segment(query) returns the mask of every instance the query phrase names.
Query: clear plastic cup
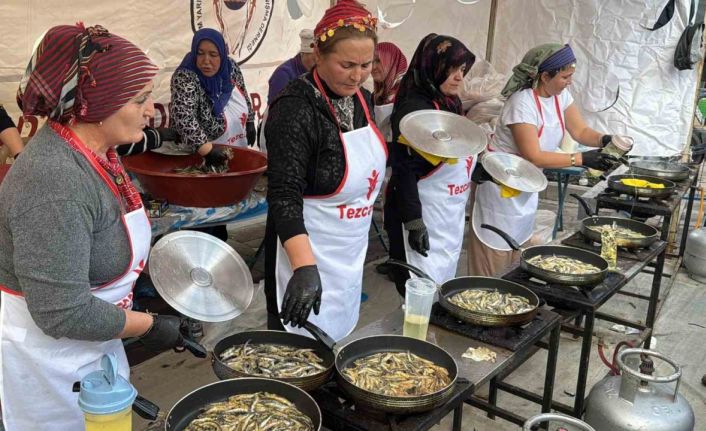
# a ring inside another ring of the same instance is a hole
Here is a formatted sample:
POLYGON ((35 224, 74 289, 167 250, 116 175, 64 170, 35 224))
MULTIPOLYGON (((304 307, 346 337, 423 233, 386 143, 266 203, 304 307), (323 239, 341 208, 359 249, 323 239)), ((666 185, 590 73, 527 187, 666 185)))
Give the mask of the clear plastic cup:
POLYGON ((432 305, 433 305, 436 291, 436 286, 434 282, 428 279, 422 278, 410 278, 405 285, 406 289, 405 300, 405 317, 402 335, 415 338, 426 341, 426 337, 432 305))

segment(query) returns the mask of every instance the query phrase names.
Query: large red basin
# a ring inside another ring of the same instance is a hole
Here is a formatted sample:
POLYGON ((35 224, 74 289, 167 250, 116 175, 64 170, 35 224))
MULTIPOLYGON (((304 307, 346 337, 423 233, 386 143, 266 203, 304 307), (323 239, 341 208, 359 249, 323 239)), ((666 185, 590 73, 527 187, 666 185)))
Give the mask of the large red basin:
POLYGON ((126 170, 134 174, 147 192, 155 198, 165 199, 171 204, 192 207, 216 207, 232 205, 242 200, 248 195, 268 165, 266 155, 258 151, 244 148, 232 148, 233 156, 229 164, 229 172, 221 174, 209 174, 189 175, 174 173, 174 168, 182 168, 201 163, 202 157, 198 155, 175 156, 149 152, 121 158, 126 170))

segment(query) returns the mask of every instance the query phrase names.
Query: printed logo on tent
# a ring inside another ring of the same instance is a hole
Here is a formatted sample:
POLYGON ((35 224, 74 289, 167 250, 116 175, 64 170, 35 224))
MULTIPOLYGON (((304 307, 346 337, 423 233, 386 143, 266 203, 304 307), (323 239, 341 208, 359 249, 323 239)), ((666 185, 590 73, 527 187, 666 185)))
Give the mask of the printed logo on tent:
POLYGON ((274 0, 191 0, 190 5, 192 31, 196 32, 203 28, 213 28, 220 31, 224 36, 232 57, 240 64, 246 63, 257 52, 266 36, 274 6, 274 0))

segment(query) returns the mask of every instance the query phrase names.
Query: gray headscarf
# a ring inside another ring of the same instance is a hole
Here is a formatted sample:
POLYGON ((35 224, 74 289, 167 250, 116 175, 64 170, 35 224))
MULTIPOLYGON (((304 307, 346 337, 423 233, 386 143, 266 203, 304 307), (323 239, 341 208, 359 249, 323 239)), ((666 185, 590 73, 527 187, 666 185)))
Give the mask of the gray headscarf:
POLYGON ((516 92, 524 89, 533 87, 535 84, 539 75, 539 66, 547 59, 565 47, 563 44, 550 43, 537 46, 529 50, 524 56, 521 62, 513 68, 513 74, 506 84, 501 93, 504 97, 509 97, 516 92))

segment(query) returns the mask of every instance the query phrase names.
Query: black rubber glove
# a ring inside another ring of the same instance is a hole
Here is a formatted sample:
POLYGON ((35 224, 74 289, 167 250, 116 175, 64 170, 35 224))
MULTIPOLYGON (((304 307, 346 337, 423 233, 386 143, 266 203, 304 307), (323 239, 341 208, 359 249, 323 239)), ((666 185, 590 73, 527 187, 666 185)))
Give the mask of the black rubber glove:
POLYGON ((221 172, 228 163, 228 157, 223 147, 218 147, 214 146, 210 152, 204 156, 205 164, 215 172, 221 172))
POLYGON ((280 316, 284 324, 301 327, 305 324, 312 309, 315 314, 319 314, 322 292, 322 286, 320 276, 316 265, 308 265, 296 269, 288 282, 282 304, 280 316))
POLYGON ((430 248, 428 231, 424 225, 415 229, 409 231, 408 238, 408 242, 411 248, 423 256, 428 257, 427 253, 430 248))
POLYGON ((615 164, 619 163, 618 159, 613 156, 607 154, 603 154, 600 150, 592 150, 592 151, 581 152, 582 158, 582 166, 583 166, 601 171, 605 171, 613 168, 615 164))
POLYGON ((156 128, 157 131, 162 142, 167 141, 179 143, 181 140, 179 135, 174 128, 156 128))
POLYGON ((493 181, 493 179, 480 162, 477 163, 471 176, 471 180, 477 184, 481 184, 488 181, 493 181))
POLYGON ((601 138, 601 148, 603 148, 607 145, 612 141, 612 135, 603 135, 601 138))
POLYGON ((158 352, 170 349, 183 349, 184 345, 184 340, 180 329, 182 324, 182 319, 176 316, 166 315, 153 315, 154 321, 150 329, 143 335, 139 338, 139 342, 144 345, 147 349, 158 352))
POLYGON ((257 133, 256 128, 253 121, 248 121, 246 124, 246 134, 248 146, 253 147, 256 143, 257 137, 257 133))

